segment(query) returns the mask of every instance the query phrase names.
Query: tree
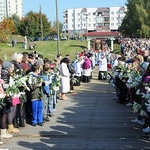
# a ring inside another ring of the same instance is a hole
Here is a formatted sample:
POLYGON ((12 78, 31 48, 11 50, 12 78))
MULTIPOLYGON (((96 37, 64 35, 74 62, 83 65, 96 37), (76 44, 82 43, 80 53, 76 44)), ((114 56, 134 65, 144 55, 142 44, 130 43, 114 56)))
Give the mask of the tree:
POLYGON ((19 31, 20 24, 20 20, 19 16, 18 16, 15 14, 14 14, 10 17, 8 18, 11 20, 13 20, 15 26, 15 30, 14 34, 20 34, 19 31))
POLYGON ((149 0, 128 0, 128 3, 126 4, 127 8, 127 11, 125 16, 123 20, 121 25, 120 30, 123 34, 133 36, 138 36, 147 38, 150 37, 150 8, 150 4, 149 0))
POLYGON ((49 19, 47 19, 45 14, 37 13, 31 11, 25 16, 26 17, 22 19, 21 22, 19 29, 19 30, 21 34, 21 35, 25 36, 26 35, 30 37, 41 36, 41 16, 39 15, 42 15, 42 20, 43 32, 44 36, 48 35, 50 31, 51 24, 52 23, 47 20, 49 19))
POLYGON ((15 26, 13 20, 4 18, 4 19, 0 24, 0 42, 5 43, 7 43, 10 35, 15 32, 15 26))
MULTIPOLYGON (((57 35, 57 22, 54 22, 53 25, 50 30, 50 35, 52 36, 53 35, 57 35)), ((62 29, 63 25, 60 21, 59 24, 59 33, 61 34, 62 33, 62 29)))

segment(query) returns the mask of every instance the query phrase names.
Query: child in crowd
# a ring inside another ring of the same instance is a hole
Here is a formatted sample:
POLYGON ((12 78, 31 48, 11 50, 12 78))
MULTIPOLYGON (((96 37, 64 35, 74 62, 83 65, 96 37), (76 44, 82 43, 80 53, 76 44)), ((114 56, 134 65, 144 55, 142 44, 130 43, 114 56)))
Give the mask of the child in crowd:
POLYGON ((38 74, 41 72, 40 67, 38 64, 34 64, 32 67, 32 72, 29 73, 29 78, 27 82, 28 86, 30 89, 29 93, 32 107, 32 118, 31 122, 32 126, 38 126, 36 125, 43 126, 43 117, 42 108, 43 110, 42 103, 42 98, 43 94, 42 87, 42 81, 43 81, 41 76, 38 74))
POLYGON ((49 75, 50 71, 50 65, 47 61, 43 66, 43 68, 42 77, 44 81, 43 94, 44 94, 43 97, 43 117, 44 121, 50 121, 50 120, 47 114, 48 108, 48 104, 50 100, 50 73, 49 75))

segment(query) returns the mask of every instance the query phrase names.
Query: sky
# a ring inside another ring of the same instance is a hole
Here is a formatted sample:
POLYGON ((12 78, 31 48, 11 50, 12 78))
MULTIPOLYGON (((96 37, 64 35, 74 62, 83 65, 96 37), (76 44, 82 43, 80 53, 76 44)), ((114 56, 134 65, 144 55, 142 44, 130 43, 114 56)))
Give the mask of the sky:
MULTIPOLYGON (((121 6, 125 6, 125 3, 127 3, 127 0, 57 0, 58 8, 58 20, 61 22, 63 22, 63 12, 68 9, 81 8, 89 8, 106 7, 121 6)), ((24 6, 24 15, 26 15, 29 11, 38 12, 39 12, 40 8, 40 4, 41 5, 42 13, 44 13, 47 17, 49 21, 54 22, 56 21, 56 0, 23 0, 24 6)))

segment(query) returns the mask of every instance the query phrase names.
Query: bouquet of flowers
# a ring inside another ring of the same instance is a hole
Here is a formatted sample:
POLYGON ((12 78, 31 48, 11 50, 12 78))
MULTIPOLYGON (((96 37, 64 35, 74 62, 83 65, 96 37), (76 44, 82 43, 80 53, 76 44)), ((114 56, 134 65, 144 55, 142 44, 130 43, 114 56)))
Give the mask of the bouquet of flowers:
POLYGON ((16 94, 19 98, 21 94, 25 94, 25 92, 23 91, 27 89, 28 91, 29 89, 26 83, 26 82, 28 78, 27 76, 22 77, 21 75, 18 75, 14 77, 10 77, 9 85, 5 92, 6 92, 7 96, 16 96, 16 94), (22 88, 23 89, 25 89, 23 90, 20 89, 22 88))

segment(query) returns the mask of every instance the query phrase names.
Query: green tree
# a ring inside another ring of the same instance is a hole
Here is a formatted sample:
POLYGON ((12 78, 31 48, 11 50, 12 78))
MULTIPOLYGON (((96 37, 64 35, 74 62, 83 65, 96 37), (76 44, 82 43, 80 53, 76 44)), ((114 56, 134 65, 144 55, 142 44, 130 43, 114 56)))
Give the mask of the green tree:
MULTIPOLYGON (((57 35, 57 22, 54 22, 52 27, 51 28, 50 35, 57 35)), ((59 24, 59 33, 61 34, 62 33, 62 29, 63 25, 60 21, 59 24)))
POLYGON ((147 38, 150 37, 150 8, 150 4, 149 0, 128 0, 128 3, 126 5, 127 7, 127 11, 125 16, 122 22, 122 24, 120 28, 120 31, 124 34, 132 36, 136 36, 145 37, 147 38))
POLYGON ((41 14, 42 16, 42 27, 44 36, 49 35, 50 32, 51 22, 47 21, 49 20, 47 19, 45 14, 37 13, 30 11, 21 21, 20 28, 19 26, 19 30, 21 34, 21 35, 25 36, 26 35, 30 37, 41 36, 41 14))

